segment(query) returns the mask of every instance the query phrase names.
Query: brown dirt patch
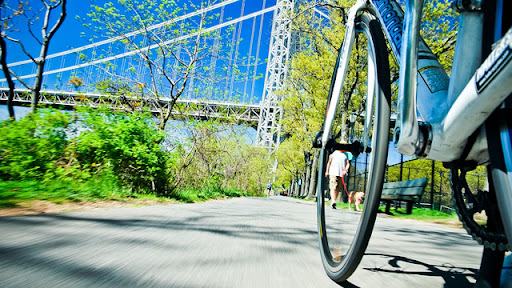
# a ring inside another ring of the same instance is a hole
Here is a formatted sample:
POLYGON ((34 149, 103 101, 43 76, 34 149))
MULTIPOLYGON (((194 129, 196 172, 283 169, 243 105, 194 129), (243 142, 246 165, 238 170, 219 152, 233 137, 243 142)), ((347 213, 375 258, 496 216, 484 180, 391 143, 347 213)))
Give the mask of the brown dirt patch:
POLYGON ((430 221, 428 222, 439 224, 441 224, 462 229, 463 228, 462 224, 459 220, 458 218, 451 218, 449 219, 439 219, 430 221))
POLYGON ((99 209, 108 209, 125 207, 157 205, 174 203, 170 201, 161 202, 163 201, 146 200, 134 199, 133 200, 121 201, 110 201, 88 202, 70 202, 58 204, 48 201, 36 200, 18 203, 16 208, 0 208, 0 217, 5 216, 34 215, 41 214, 50 214, 77 211, 99 209))

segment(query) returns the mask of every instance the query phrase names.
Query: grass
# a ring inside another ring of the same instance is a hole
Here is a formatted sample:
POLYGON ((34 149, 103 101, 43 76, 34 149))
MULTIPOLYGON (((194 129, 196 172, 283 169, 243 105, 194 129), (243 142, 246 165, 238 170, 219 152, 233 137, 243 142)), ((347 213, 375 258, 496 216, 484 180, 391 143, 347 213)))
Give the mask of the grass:
POLYGON ((111 181, 103 180, 80 183, 69 181, 62 182, 56 181, 47 184, 35 181, 10 181, 4 182, 0 181, 0 208, 9 208, 16 207, 18 203, 27 201, 38 200, 43 200, 50 201, 56 204, 60 204, 72 202, 91 202, 112 200, 121 201, 128 201, 133 199, 164 202, 176 201, 190 203, 222 198, 247 196, 247 193, 237 189, 216 187, 212 188, 192 189, 188 189, 177 191, 169 198, 159 196, 152 194, 146 194, 134 193, 127 189, 121 189, 111 181))
MULTIPOLYGON (((430 221, 457 220, 458 218, 457 213, 448 214, 440 211, 428 209, 417 208, 413 208, 411 214, 406 214, 406 208, 400 208, 394 209, 392 208, 388 217, 400 219, 410 219, 424 221, 430 221)), ((342 202, 337 202, 336 205, 337 209, 342 209, 349 210, 349 204, 342 202)), ((378 213, 385 214, 385 206, 380 206, 378 213)), ((361 211, 365 206, 361 203, 360 207, 361 211)), ((330 205, 330 201, 326 201, 325 205, 330 205)), ((352 210, 355 210, 353 203, 352 205, 352 210)))
POLYGON ((312 202, 316 202, 316 197, 310 199, 298 197, 292 197, 292 198, 305 201, 312 202))
POLYGON ((51 183, 47 184, 35 181, 9 181, 7 182, 0 182, 0 207, 6 208, 11 207, 15 207, 17 203, 32 200, 46 200, 58 204, 70 202, 96 201, 105 200, 120 200, 125 198, 130 195, 130 191, 119 189, 111 183, 103 181, 92 181, 84 183, 55 181, 51 183))
MULTIPOLYGON (((391 209, 389 216, 393 218, 406 219, 410 219, 426 221, 439 220, 447 220, 458 219, 456 213, 448 214, 437 210, 417 208, 413 208, 411 214, 406 214, 406 208, 399 208, 395 209, 391 209)), ((385 206, 381 206, 379 209, 379 213, 385 213, 385 206)))
POLYGON ((176 200, 181 201, 186 203, 190 203, 203 201, 211 199, 217 199, 229 197, 238 197, 247 196, 247 194, 241 190, 233 188, 208 187, 198 189, 196 188, 191 188, 178 191, 177 192, 174 197, 176 200))
MULTIPOLYGON (((411 219, 425 221, 433 221, 454 220, 458 220, 458 217, 456 213, 448 214, 440 211, 428 209, 417 208, 413 208, 411 214, 406 214, 406 208, 402 208, 394 209, 392 208, 388 217, 400 219, 411 219)), ((336 205, 337 209, 341 209, 348 210, 349 208, 348 203, 341 202, 337 202, 336 205)), ((310 199, 301 198, 297 197, 293 197, 293 198, 305 201, 316 201, 316 198, 310 199)), ((385 214, 385 206, 380 206, 378 213, 385 214)), ((330 201, 326 200, 325 205, 330 205, 330 201)), ((360 204, 360 209, 363 209, 364 205, 360 204)), ((352 205, 352 210, 355 210, 353 203, 352 205)))
MULTIPOLYGON (((5 208, 16 207, 18 203, 26 201, 37 200, 44 200, 59 204, 74 202, 89 202, 113 200, 120 201, 127 201, 134 199, 164 202, 169 202, 173 199, 180 202, 189 203, 199 202, 214 199, 218 199, 234 197, 242 197, 248 195, 244 191, 233 188, 209 187, 197 189, 193 188, 178 190, 172 195, 171 199, 157 196, 153 194, 145 194, 133 193, 127 189, 123 190, 116 186, 114 182, 98 180, 84 183, 70 182, 61 182, 57 181, 47 184, 35 181, 14 181, 4 182, 0 181, 0 208, 5 208)), ((456 214, 451 215, 434 210, 413 208, 412 214, 405 214, 405 208, 393 210, 390 217, 397 218, 411 219, 428 221, 449 219, 456 218, 456 214)), ((348 210, 348 203, 338 202, 336 208, 348 210)), ((307 201, 315 201, 315 199, 300 199, 307 201)), ((383 213, 385 207, 381 207, 379 211, 383 213)), ((331 204, 326 201, 326 205, 331 204)))

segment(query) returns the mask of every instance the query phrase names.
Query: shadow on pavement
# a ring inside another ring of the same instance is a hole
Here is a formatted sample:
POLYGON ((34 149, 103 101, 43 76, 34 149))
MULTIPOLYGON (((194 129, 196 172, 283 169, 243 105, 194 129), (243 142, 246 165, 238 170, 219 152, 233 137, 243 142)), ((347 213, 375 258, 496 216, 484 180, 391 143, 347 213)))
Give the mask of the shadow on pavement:
POLYGON ((359 288, 359 286, 357 286, 348 281, 346 281, 338 285, 342 286, 340 287, 349 288, 359 288))
MULTIPOLYGON (((374 267, 376 268, 360 267, 366 270, 374 272, 403 274, 418 275, 436 277, 442 277, 445 281, 444 287, 449 288, 469 287, 473 287, 475 285, 469 281, 469 278, 476 280, 478 269, 460 267, 456 267, 450 264, 434 265, 423 262, 402 256, 385 254, 368 253, 364 256, 377 256, 389 258, 388 263, 390 267, 374 267), (424 266, 428 270, 414 270, 409 267, 406 271, 400 264, 400 262, 424 266)), ((353 286, 342 286, 343 287, 355 287, 353 286)))
MULTIPOLYGON (((240 242, 261 240, 259 247, 251 246, 265 252, 261 257, 275 253, 283 255, 296 253, 296 249, 302 249, 306 246, 312 248, 317 247, 315 228, 308 229, 298 226, 289 226, 282 228, 270 221, 254 221, 254 216, 250 212, 229 210, 222 213, 215 213, 215 209, 196 210, 188 216, 172 217, 168 216, 156 217, 151 214, 121 216, 117 215, 109 216, 89 214, 55 214, 5 217, 0 218, 0 228, 4 225, 17 227, 15 231, 35 231, 34 241, 8 242, 0 242, 0 272, 0 287, 4 287, 2 281, 8 279, 18 279, 20 274, 37 272, 46 277, 53 277, 66 283, 75 283, 79 286, 100 287, 109 287, 119 285, 118 287, 166 287, 158 285, 160 280, 148 279, 141 279, 143 274, 150 273, 152 269, 161 269, 160 266, 141 267, 137 266, 139 262, 152 264, 150 260, 138 261, 130 258, 131 251, 149 251, 148 259, 166 251, 186 251, 190 247, 165 240, 174 240, 173 235, 194 232, 194 236, 203 233, 208 240, 213 234, 240 242), (14 269, 6 275, 1 267, 18 267, 19 271, 14 269), (102 254, 114 255, 112 259, 102 258, 102 254), (141 268, 141 272, 134 273, 134 267, 141 268)), ((200 261, 200 265, 216 266, 229 262, 238 267, 246 266, 255 261, 261 261, 245 255, 235 259, 209 254, 203 258, 184 258, 179 260, 167 259, 161 260, 163 266, 178 262, 185 267, 196 267, 200 261)), ((197 287, 179 282, 184 280, 174 275, 162 277, 170 283, 178 282, 180 287, 197 287)), ((266 219, 272 219, 282 215, 270 213, 265 213, 266 219)), ((201 256, 192 251, 185 255, 201 256)), ((51 282, 47 282, 41 287, 49 287, 51 282)), ((141 253, 137 253, 138 257, 146 257, 141 253)), ((294 218, 286 220, 291 222, 294 218)))

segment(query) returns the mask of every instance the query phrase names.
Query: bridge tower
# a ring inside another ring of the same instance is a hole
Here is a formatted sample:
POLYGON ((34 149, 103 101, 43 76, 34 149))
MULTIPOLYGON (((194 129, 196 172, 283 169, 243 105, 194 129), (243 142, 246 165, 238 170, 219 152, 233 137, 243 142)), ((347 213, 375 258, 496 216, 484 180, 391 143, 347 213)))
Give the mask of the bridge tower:
POLYGON ((281 98, 275 93, 284 86, 287 75, 288 65, 290 58, 290 48, 292 45, 290 13, 293 11, 295 0, 277 0, 276 4, 277 8, 274 12, 273 24, 270 41, 269 54, 265 78, 264 88, 261 103, 260 117, 257 130, 257 140, 259 145, 268 148, 272 153, 276 150, 280 143, 280 127, 279 122, 282 116, 283 111, 279 104, 281 98))

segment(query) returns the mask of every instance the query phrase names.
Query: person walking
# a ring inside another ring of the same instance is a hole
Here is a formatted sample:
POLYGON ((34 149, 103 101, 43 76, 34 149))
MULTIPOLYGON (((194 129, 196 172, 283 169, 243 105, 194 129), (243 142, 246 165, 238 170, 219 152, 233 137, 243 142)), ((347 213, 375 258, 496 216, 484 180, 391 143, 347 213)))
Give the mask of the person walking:
POLYGON ((267 185, 267 189, 266 191, 267 193, 267 198, 270 197, 272 188, 272 183, 270 179, 267 185))
POLYGON ((328 162, 326 168, 325 177, 329 177, 329 185, 331 200, 331 208, 336 209, 336 201, 338 194, 342 189, 343 181, 342 177, 348 174, 350 166, 347 155, 341 150, 335 150, 329 157, 328 162))

